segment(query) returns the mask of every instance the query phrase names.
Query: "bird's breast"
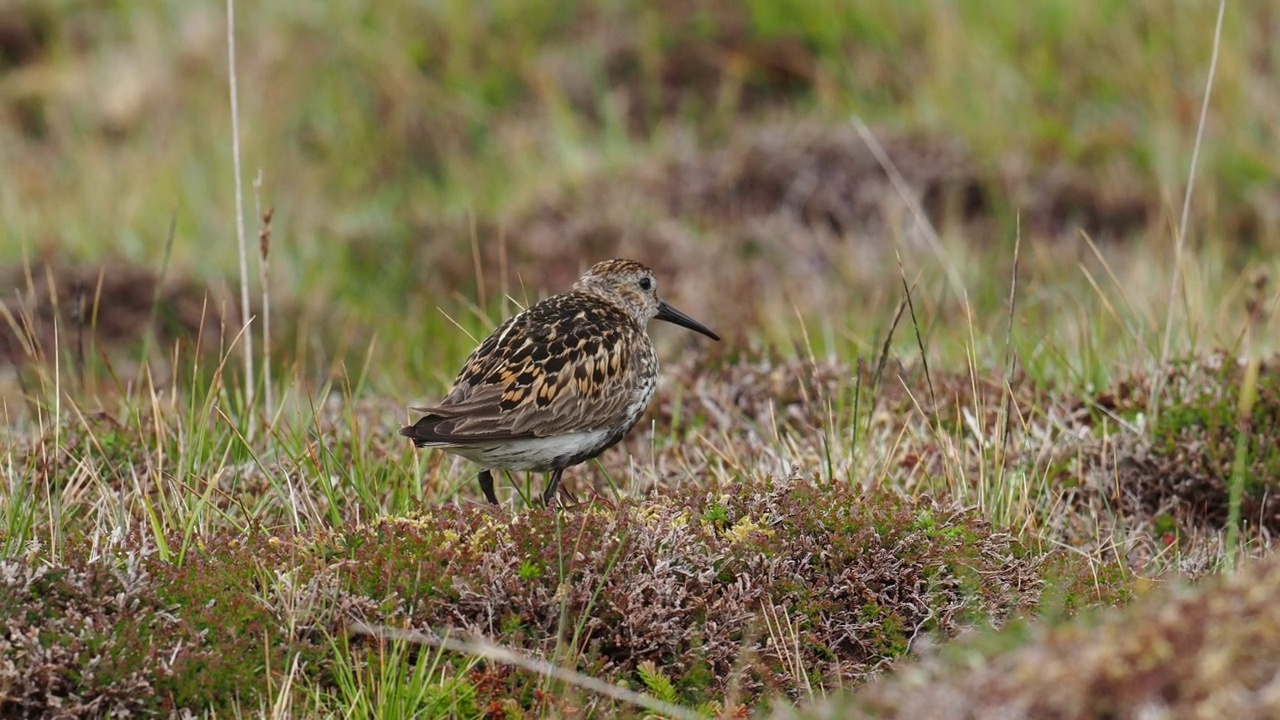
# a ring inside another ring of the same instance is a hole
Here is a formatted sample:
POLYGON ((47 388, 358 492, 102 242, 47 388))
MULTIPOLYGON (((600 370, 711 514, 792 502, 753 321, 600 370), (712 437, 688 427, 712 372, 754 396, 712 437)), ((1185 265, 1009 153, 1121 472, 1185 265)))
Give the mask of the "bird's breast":
POLYGON ((631 398, 625 409, 625 414, 628 420, 626 424, 628 428, 636 422, 645 411, 651 402, 656 390, 658 373, 658 362, 656 354, 651 344, 645 342, 645 346, 637 355, 635 380, 631 388, 631 398))

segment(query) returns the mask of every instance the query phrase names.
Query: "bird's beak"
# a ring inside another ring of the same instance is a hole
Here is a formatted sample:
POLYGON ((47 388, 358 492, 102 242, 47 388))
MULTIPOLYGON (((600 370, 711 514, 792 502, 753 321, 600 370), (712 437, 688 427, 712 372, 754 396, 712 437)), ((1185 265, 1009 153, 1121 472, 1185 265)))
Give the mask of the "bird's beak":
POLYGON ((704 335, 719 342, 720 338, 716 333, 692 318, 663 301, 659 301, 656 319, 679 325, 704 335))

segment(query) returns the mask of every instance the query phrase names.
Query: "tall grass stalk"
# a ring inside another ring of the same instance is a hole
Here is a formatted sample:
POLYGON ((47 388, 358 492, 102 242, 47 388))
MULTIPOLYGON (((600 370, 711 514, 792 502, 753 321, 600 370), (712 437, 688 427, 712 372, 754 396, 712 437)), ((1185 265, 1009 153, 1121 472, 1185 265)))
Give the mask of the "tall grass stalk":
POLYGON ((1161 353, 1155 373, 1148 414, 1151 419, 1150 427, 1155 427, 1159 411, 1159 401, 1166 377, 1166 368, 1171 348, 1171 340, 1175 322, 1177 301, 1183 278, 1183 259, 1191 199, 1193 192, 1197 166, 1217 67, 1226 2, 1220 0, 1209 68, 1190 164, 1179 224, 1176 230, 1174 250, 1174 262, 1166 310, 1165 324, 1161 347, 1161 353))
MULTIPOLYGON (((247 328, 251 327, 247 242, 245 237, 240 134, 238 119, 238 99, 236 65, 234 0, 227 0, 228 82, 231 114, 235 209, 235 218, 238 246, 242 321, 247 328)), ((252 408, 254 403, 254 385, 253 333, 245 332, 243 340, 243 358, 245 371, 244 384, 244 402, 250 418, 247 428, 248 437, 253 438, 252 408)))
POLYGON ((1269 304, 1266 297, 1269 280, 1264 273, 1256 279, 1246 300, 1247 320, 1243 340, 1243 353, 1246 363, 1238 395, 1236 418, 1236 435, 1235 452, 1228 491, 1228 514, 1225 543, 1225 562, 1228 568, 1234 568, 1239 552, 1239 541, 1241 529, 1241 508, 1244 486, 1249 469, 1249 446, 1254 434, 1253 409, 1257 397, 1262 355, 1258 347, 1259 336, 1266 330, 1269 312, 1269 304))
POLYGON ((259 265, 259 281, 262 300, 262 340, 264 396, 264 406, 266 417, 271 418, 274 413, 274 402, 273 381, 271 372, 270 291, 269 263, 271 236, 271 223, 275 208, 263 209, 261 200, 262 174, 259 169, 254 181, 256 215, 260 220, 259 237, 260 260, 259 265))

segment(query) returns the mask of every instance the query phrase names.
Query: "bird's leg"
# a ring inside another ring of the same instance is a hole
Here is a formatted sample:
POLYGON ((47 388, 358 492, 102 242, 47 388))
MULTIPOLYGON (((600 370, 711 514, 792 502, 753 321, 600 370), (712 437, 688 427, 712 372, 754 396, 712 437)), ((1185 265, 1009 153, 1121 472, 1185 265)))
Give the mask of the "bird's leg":
POLYGON ((579 500, 577 499, 565 484, 561 483, 559 486, 559 493, 562 501, 567 498, 569 504, 565 507, 575 507, 580 504, 579 500))
POLYGON ((482 491, 488 501, 492 504, 497 505, 499 503, 495 494, 492 474, 489 469, 482 469, 478 476, 478 480, 482 491))
POLYGON ((563 468, 557 468, 552 471, 550 477, 547 487, 543 495, 543 499, 546 506, 550 507, 555 499, 557 489, 563 472, 563 468))

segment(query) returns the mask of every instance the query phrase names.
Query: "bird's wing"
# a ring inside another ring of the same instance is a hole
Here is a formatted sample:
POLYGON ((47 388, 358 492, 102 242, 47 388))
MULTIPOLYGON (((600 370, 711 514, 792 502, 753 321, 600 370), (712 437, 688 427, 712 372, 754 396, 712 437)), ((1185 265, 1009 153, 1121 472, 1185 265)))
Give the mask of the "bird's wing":
POLYGON ((652 350, 645 335, 625 313, 588 295, 568 293, 548 299, 507 320, 470 355, 447 397, 438 406, 419 408, 426 415, 401 433, 421 444, 452 445, 548 436, 597 429, 624 421, 639 379, 648 372, 641 365, 652 361, 652 350))

